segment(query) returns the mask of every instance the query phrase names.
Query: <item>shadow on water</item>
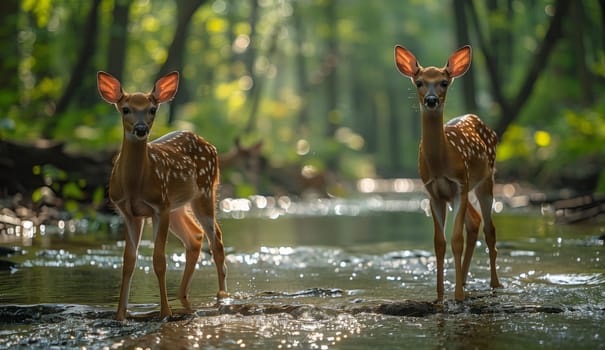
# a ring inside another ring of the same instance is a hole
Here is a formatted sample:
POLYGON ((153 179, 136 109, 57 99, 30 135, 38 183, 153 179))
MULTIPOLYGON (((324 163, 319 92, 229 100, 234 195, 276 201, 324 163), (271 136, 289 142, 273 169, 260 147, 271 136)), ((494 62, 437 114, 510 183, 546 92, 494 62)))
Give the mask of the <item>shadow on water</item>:
POLYGON ((78 230, 81 224, 70 223, 74 228, 14 236, 4 259, 12 264, 0 272, 0 348, 86 347, 91 348, 315 348, 319 349, 338 348, 506 348, 549 347, 603 348, 605 310, 605 278, 603 258, 602 224, 596 223, 580 226, 560 226, 536 212, 506 210, 496 216, 499 239, 498 270, 504 288, 493 290, 489 287, 488 255, 482 242, 477 245, 467 286, 468 299, 463 303, 453 302, 453 262, 446 259, 446 302, 435 303, 435 262, 432 251, 432 223, 422 211, 420 199, 371 197, 360 200, 320 200, 298 204, 282 198, 271 203, 258 197, 221 203, 226 244, 230 246, 227 258, 230 298, 218 304, 214 298, 217 286, 215 270, 210 256, 205 252, 199 261, 191 290, 192 313, 186 313, 175 296, 184 262, 184 253, 175 237, 169 237, 167 282, 173 318, 159 320, 157 283, 151 267, 151 241, 143 239, 131 293, 130 318, 123 322, 114 321, 123 245, 121 230, 78 230))

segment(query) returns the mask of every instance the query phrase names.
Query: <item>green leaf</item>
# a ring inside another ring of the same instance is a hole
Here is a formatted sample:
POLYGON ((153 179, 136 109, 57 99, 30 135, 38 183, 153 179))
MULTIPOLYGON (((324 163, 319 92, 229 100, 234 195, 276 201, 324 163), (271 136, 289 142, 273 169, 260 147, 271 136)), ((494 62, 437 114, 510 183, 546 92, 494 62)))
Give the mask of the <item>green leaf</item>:
POLYGON ((101 207, 105 199, 105 191, 103 187, 97 187, 92 196, 92 203, 95 208, 97 208, 101 207))
POLYGON ((76 183, 72 182, 67 182, 63 187, 63 194, 64 198, 78 199, 80 200, 84 198, 84 194, 80 188, 76 183))
POLYGON ((43 192, 42 188, 37 188, 32 194, 32 201, 35 203, 37 203, 41 201, 43 197, 43 192))

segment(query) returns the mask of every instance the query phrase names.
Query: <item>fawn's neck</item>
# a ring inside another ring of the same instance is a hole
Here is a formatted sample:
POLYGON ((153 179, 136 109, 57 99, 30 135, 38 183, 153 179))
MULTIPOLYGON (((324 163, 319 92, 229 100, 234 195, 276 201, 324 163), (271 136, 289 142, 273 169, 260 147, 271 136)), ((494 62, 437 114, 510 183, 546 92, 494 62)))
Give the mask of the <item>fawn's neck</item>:
POLYGON ((447 167, 447 142, 443 124, 443 110, 429 111, 423 110, 421 126, 422 130, 421 135, 421 148, 426 162, 430 169, 439 172, 439 169, 447 167))
POLYGON ((118 157, 116 166, 117 166, 122 183, 128 188, 136 187, 141 184, 141 180, 145 175, 147 167, 149 161, 148 156, 148 145, 146 140, 142 141, 136 140, 130 140, 126 137, 123 138, 120 153, 118 157))

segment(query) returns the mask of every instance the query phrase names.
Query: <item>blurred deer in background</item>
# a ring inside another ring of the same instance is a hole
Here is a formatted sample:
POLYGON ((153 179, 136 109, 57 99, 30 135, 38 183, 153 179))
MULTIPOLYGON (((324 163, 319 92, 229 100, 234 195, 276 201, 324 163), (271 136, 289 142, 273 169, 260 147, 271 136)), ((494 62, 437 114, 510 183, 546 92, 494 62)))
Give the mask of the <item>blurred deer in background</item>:
POLYGON ((240 167, 246 170, 257 172, 259 171, 259 164, 258 164, 261 153, 263 142, 259 141, 255 144, 249 147, 246 147, 242 145, 239 137, 234 139, 234 147, 225 153, 219 154, 220 169, 224 169, 232 167, 240 167))
POLYGON ((243 185, 248 190, 253 189, 258 191, 261 178, 262 162, 265 160, 261 153, 263 145, 263 141, 259 141, 251 146, 245 146, 241 144, 239 137, 235 138, 233 146, 227 151, 218 155, 222 179, 221 186, 219 190, 219 199, 241 195, 238 192, 238 187, 243 185))
POLYGON ((105 101, 114 105, 121 114, 123 127, 123 139, 120 152, 114 164, 109 186, 109 197, 124 219, 126 228, 121 287, 116 319, 123 320, 126 314, 132 275, 136 264, 138 248, 142 234, 144 218, 151 217, 153 222, 154 249, 153 254, 153 267, 159 283, 161 308, 160 317, 171 316, 166 289, 166 266, 165 247, 169 228, 182 242, 186 250, 186 264, 177 296, 187 305, 188 294, 192 276, 199 256, 204 234, 206 234, 217 270, 219 287, 218 298, 227 297, 225 282, 226 272, 224 249, 221 230, 215 219, 215 205, 216 189, 219 179, 219 166, 216 148, 196 134, 186 131, 171 132, 149 143, 148 138, 156 114, 161 104, 172 100, 178 90, 179 72, 172 72, 159 79, 150 93, 128 93, 123 90, 119 81, 108 73, 98 72, 98 90, 105 101))
POLYGON ((446 247, 445 232, 446 204, 452 204, 455 218, 451 244, 454 258, 456 280, 455 287, 455 300, 462 301, 465 297, 463 286, 466 281, 481 222, 481 216, 469 201, 468 192, 474 189, 478 200, 484 223, 484 231, 489 252, 492 289, 500 286, 496 270, 496 232, 492 219, 493 190, 497 139, 496 133, 487 126, 475 115, 469 114, 455 118, 443 126, 443 112, 448 88, 455 78, 463 75, 469 69, 471 61, 471 46, 465 46, 451 54, 444 68, 430 67, 423 68, 412 53, 398 44, 395 48, 395 60, 398 70, 405 76, 410 78, 416 87, 421 111, 421 140, 419 150, 419 174, 430 197, 430 204, 434 226, 434 245, 437 262, 437 300, 443 300, 444 288, 444 259, 446 247), (464 226, 467 234, 465 250, 463 232, 464 226))

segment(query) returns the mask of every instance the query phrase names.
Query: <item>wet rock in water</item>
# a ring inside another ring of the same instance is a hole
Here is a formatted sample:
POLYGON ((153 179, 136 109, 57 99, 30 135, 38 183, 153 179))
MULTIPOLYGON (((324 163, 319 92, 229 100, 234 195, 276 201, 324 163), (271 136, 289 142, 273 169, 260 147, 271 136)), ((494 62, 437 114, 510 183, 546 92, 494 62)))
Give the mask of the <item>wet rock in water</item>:
POLYGON ((0 256, 10 256, 14 255, 19 252, 19 248, 7 247, 0 246, 0 256))
POLYGON ((0 259, 0 271, 9 271, 17 268, 18 266, 18 264, 8 260, 4 260, 0 259))
POLYGON ((367 305, 353 308, 349 311, 354 314, 359 313, 375 313, 392 316, 413 317, 424 317, 436 314, 444 314, 455 315, 464 313, 481 314, 503 314, 536 313, 545 313, 549 314, 567 311, 563 308, 558 306, 532 305, 518 305, 495 303, 485 303, 479 300, 462 302, 444 302, 444 304, 422 301, 403 300, 405 301, 387 302, 382 303, 377 306, 367 305))
POLYGON ((339 310, 319 307, 308 304, 293 305, 285 304, 233 304, 231 305, 223 305, 219 307, 218 312, 219 314, 223 314, 247 316, 286 314, 296 319, 303 319, 322 320, 331 319, 343 311, 339 310))
POLYGON ((546 313, 550 314, 555 313, 560 313, 565 311, 563 308, 555 306, 533 305, 522 305, 500 304, 475 304, 470 306, 470 312, 476 314, 492 314, 505 313, 509 314, 518 313, 546 313))
POLYGON ((336 296, 340 296, 344 293, 342 289, 336 288, 326 289, 328 288, 312 288, 292 293, 285 293, 282 295, 291 297, 310 296, 319 297, 336 296))
POLYGON ((19 305, 5 305, 0 308, 0 323, 12 324, 15 323, 26 323, 47 322, 55 320, 56 316, 65 311, 65 306, 59 305, 42 304, 38 305, 27 305, 23 306, 19 305))
POLYGON ((405 300, 400 302, 383 303, 376 307, 375 312, 380 314, 396 316, 401 316, 424 317, 430 315, 435 314, 439 311, 437 306, 433 303, 420 301, 405 300))
POLYGON ((265 297, 338 297, 344 295, 344 290, 337 288, 311 288, 303 290, 294 292, 287 292, 269 291, 261 292, 258 296, 265 297))
POLYGON ((413 258, 429 258, 433 256, 432 252, 428 252, 423 250, 406 250, 404 251, 397 251, 388 253, 384 255, 384 258, 390 260, 401 260, 413 258))
POLYGON ((231 314, 233 315, 238 314, 243 316, 260 315, 264 315, 284 313, 292 314, 298 308, 302 307, 302 305, 298 305, 260 304, 233 304, 229 305, 223 305, 219 306, 218 311, 219 314, 231 314))
POLYGON ((328 320, 338 316, 338 314, 342 314, 342 310, 338 310, 329 308, 318 307, 313 305, 302 305, 293 309, 289 314, 296 319, 304 319, 308 320, 310 319, 319 321, 322 320, 328 320))
POLYGON ((100 309, 93 307, 85 305, 81 305, 73 304, 66 308, 63 314, 67 317, 82 317, 88 319, 113 319, 115 316, 115 310, 111 309, 100 309))

